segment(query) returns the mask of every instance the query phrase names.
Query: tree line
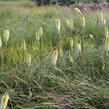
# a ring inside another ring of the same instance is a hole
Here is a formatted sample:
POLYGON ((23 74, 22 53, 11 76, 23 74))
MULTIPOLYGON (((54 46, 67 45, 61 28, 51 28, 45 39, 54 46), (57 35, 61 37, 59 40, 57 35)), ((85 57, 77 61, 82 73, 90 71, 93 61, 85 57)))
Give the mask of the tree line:
POLYGON ((64 5, 68 5, 77 3, 81 2, 86 3, 93 2, 97 3, 107 1, 109 2, 109 0, 35 0, 35 2, 36 2, 38 6, 44 5, 55 4, 64 5))

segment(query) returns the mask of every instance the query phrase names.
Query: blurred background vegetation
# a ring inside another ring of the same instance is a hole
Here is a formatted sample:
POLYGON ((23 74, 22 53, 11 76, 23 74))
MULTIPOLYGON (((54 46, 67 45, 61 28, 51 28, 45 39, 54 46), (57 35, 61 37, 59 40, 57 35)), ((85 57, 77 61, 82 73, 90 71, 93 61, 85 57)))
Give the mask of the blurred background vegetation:
POLYGON ((38 5, 42 5, 53 4, 68 5, 77 3, 81 2, 84 3, 88 3, 92 2, 96 3, 105 2, 109 2, 109 0, 33 0, 31 1, 36 1, 38 5))
MULTIPOLYGON (((51 4, 55 4, 64 5, 68 5, 78 3, 80 2, 85 3, 91 3, 89 2, 94 3, 98 3, 105 2, 109 2, 109 0, 28 0, 30 1, 34 1, 38 6, 51 4)), ((23 1, 21 0, 0 0, 1 1, 23 1)), ((25 1, 29 1, 27 0, 22 0, 25 1)))

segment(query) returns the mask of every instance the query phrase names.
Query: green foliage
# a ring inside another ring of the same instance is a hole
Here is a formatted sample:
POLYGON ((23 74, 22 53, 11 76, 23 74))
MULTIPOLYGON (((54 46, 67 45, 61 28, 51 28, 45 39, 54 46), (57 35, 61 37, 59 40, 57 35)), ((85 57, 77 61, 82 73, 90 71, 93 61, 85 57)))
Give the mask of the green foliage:
POLYGON ((46 5, 51 3, 52 4, 57 4, 55 3, 63 5, 68 5, 81 2, 87 3, 92 2, 100 2, 100 0, 41 0, 43 1, 40 0, 36 0, 39 6, 40 5, 46 5))

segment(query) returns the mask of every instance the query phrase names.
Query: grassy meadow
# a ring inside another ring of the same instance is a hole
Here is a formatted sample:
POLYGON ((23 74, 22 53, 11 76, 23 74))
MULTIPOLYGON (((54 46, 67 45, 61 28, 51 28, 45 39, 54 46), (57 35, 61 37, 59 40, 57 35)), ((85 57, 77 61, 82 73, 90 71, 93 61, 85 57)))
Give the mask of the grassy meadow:
POLYGON ((0 97, 1 103, 0 108, 4 105, 9 109, 109 109, 109 57, 108 53, 109 49, 109 38, 108 34, 109 20, 108 10, 103 10, 80 12, 76 9, 69 7, 52 6, 40 7, 34 7, 34 3, 29 1, 0 1, 0 97), (5 96, 7 100, 2 98, 5 96))

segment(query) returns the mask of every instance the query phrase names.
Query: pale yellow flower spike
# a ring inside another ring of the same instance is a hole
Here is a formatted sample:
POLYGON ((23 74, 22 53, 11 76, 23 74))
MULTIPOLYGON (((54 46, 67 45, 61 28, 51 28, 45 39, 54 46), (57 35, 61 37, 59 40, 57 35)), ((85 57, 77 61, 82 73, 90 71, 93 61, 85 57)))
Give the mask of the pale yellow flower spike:
POLYGON ((27 49, 25 40, 23 40, 22 47, 22 48, 25 52, 27 49))
POLYGON ((58 58, 58 50, 57 49, 53 51, 52 58, 52 65, 56 66, 58 58))
POLYGON ((70 54, 69 55, 69 62, 73 63, 74 61, 74 60, 70 54))
POLYGON ((60 19, 56 18, 55 21, 55 23, 58 34, 60 34, 61 24, 61 23, 60 19))
POLYGON ((108 27, 105 27, 105 37, 108 37, 109 36, 108 27))
POLYGON ((77 51, 81 51, 81 44, 79 43, 77 43, 77 51))
POLYGON ((80 9, 76 7, 76 8, 73 9, 81 15, 83 15, 80 9))
POLYGON ((10 33, 8 29, 4 30, 4 31, 3 35, 5 43, 7 44, 7 41, 8 43, 10 33))
POLYGON ((71 19, 67 19, 66 22, 67 26, 71 29, 73 28, 73 20, 71 19))
POLYGON ((9 99, 9 93, 5 93, 2 97, 1 99, 0 108, 1 109, 6 109, 9 99))
POLYGON ((105 49, 108 53, 109 49, 109 35, 107 38, 106 36, 105 45, 105 49))
POLYGON ((2 40, 0 36, 0 49, 2 46, 2 40))
POLYGON ((68 18, 66 21, 67 26, 70 27, 70 20, 68 18))
POLYGON ((43 34, 43 28, 41 26, 39 29, 39 36, 41 37, 43 34))
POLYGON ((27 54, 27 64, 29 68, 31 65, 31 54, 27 54))
POLYGON ((40 39, 39 32, 37 32, 35 33, 36 39, 38 42, 40 39))
POLYGON ((89 34, 89 37, 93 39, 94 39, 94 36, 91 34, 89 34))
POLYGON ((38 41, 39 41, 43 34, 43 28, 41 26, 38 31, 35 33, 36 39, 38 41))
POLYGON ((85 27, 85 18, 82 14, 81 19, 81 23, 82 27, 85 27))
POLYGON ((104 19, 104 15, 102 11, 100 14, 100 20, 103 21, 104 19))
POLYGON ((99 17, 102 24, 105 24, 106 23, 105 19, 104 14, 103 12, 100 12, 99 17))
POLYGON ((85 21, 86 23, 85 18, 83 14, 80 10, 79 8, 75 8, 75 11, 79 13, 81 17, 81 23, 82 27, 85 27, 85 21))

